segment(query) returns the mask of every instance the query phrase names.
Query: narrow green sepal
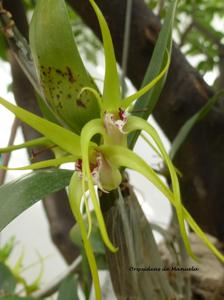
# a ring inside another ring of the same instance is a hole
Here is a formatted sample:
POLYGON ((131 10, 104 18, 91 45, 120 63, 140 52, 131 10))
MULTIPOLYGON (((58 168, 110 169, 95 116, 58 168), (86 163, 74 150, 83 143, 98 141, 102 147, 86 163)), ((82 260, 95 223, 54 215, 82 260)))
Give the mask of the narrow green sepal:
POLYGON ((110 32, 106 21, 102 13, 97 5, 94 0, 89 0, 97 16, 99 23, 102 35, 104 48, 105 58, 105 75, 104 82, 103 99, 103 103, 104 109, 107 109, 108 111, 115 110, 119 107, 119 105, 121 98, 121 94, 119 77, 116 64, 116 60, 114 50, 113 44, 110 32))

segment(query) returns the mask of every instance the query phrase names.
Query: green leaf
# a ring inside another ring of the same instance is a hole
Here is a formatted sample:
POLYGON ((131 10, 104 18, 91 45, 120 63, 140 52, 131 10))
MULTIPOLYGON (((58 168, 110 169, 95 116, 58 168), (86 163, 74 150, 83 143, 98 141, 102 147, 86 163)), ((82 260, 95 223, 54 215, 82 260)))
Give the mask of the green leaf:
POLYGON ((12 293, 14 292, 16 285, 16 280, 9 268, 4 264, 2 263, 0 263, 0 295, 6 293, 4 294, 12 293))
POLYGON ((77 300, 79 299, 77 291, 77 279, 73 276, 71 275, 64 279, 60 286, 59 290, 59 294, 57 300, 77 300))
MULTIPOLYGON (((167 12, 162 28, 160 32, 147 70, 143 81, 142 86, 143 87, 149 82, 153 80, 157 75, 163 69, 166 62, 166 54, 167 50, 170 58, 171 56, 172 34, 172 30, 174 21, 177 4, 178 0, 173 0, 170 5, 167 12)), ((136 111, 139 113, 132 113, 146 120, 153 110, 158 100, 163 87, 165 82, 165 77, 163 77, 163 80, 156 84, 151 91, 140 98, 135 104, 132 111, 136 111)), ((133 148, 140 132, 135 132, 129 136, 129 147, 133 148)))
POLYGON ((30 173, 0 187, 0 231, 8 224, 19 215, 28 208, 44 197, 61 189, 68 185, 73 172, 66 170, 49 170, 47 171, 38 171, 30 173))
POLYGON ((53 110, 67 125, 77 133, 80 133, 81 129, 85 123, 94 118, 99 117, 99 106, 94 96, 87 91, 78 97, 80 90, 85 86, 91 87, 97 89, 95 85, 86 70, 84 66, 75 43, 74 38, 69 19, 68 14, 64 0, 39 0, 35 8, 30 27, 30 41, 33 58, 35 63, 39 79, 42 85, 45 99, 53 110))
POLYGON ((209 112, 214 106, 217 101, 218 99, 219 101, 220 96, 224 95, 224 90, 223 90, 219 92, 215 95, 216 96, 211 97, 207 103, 195 114, 182 126, 174 140, 172 144, 171 150, 170 153, 170 158, 173 160, 181 147, 184 143, 191 130, 192 130, 196 123, 203 119, 209 112))

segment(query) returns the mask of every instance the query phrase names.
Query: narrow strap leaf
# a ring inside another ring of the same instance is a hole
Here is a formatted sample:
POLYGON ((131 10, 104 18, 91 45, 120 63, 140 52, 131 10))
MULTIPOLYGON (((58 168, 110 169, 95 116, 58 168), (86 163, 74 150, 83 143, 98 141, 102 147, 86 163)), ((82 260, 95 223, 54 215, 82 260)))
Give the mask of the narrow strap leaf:
POLYGON ((0 98, 0 104, 2 105, 13 113, 21 120, 42 134, 47 138, 60 147, 66 151, 76 156, 80 156, 81 152, 80 145, 80 137, 74 133, 56 124, 42 118, 24 109, 14 105, 10 103, 2 98, 0 98))
POLYGON ((77 158, 73 156, 69 155, 71 156, 66 156, 54 159, 52 159, 35 163, 28 165, 29 166, 19 167, 13 168, 4 166, 0 166, 0 169, 11 170, 35 170, 45 168, 53 167, 57 167, 61 165, 62 164, 70 162, 74 162, 77 158))
POLYGON ((119 107, 119 103, 121 99, 120 83, 116 64, 116 60, 114 50, 113 44, 110 32, 106 21, 104 17, 99 8, 93 0, 89 0, 97 16, 101 30, 102 35, 103 39, 105 58, 105 76, 104 81, 103 100, 104 106, 109 110, 115 110, 119 107))
MULTIPOLYGON (((169 67, 170 63, 170 58, 168 52, 167 55, 167 60, 165 66, 159 74, 150 82, 138 91, 132 95, 126 98, 122 101, 122 105, 121 106, 126 109, 131 105, 133 101, 134 101, 142 96, 154 87, 161 79, 166 73, 169 67)), ((139 100, 140 102, 140 99, 139 100)))
MULTIPOLYGON (((138 172, 144 176, 156 186, 164 195, 171 203, 176 208, 176 202, 173 194, 169 189, 157 175, 150 166, 145 163, 143 159, 130 150, 119 146, 106 146, 104 145, 99 147, 99 150, 106 155, 110 160, 113 163, 119 167, 126 167, 134 170, 138 172)), ((187 210, 183 206, 183 213, 185 219, 193 230, 198 236, 207 246, 214 254, 220 261, 224 262, 224 256, 210 241, 206 235, 191 216, 187 210)))
MULTIPOLYGON (((167 50, 171 58, 172 38, 172 31, 178 0, 172 0, 168 8, 163 24, 162 28, 160 32, 149 64, 142 84, 143 87, 154 78, 162 69, 166 62, 166 56, 167 50)), ((151 90, 151 91, 141 97, 135 104, 133 109, 134 113, 133 114, 143 118, 143 119, 147 120, 149 115, 151 114, 158 100, 165 82, 165 75, 162 81, 161 79, 151 90)), ((140 132, 135 132, 129 136, 129 140, 128 143, 131 148, 133 148, 140 132)))
POLYGON ((81 133, 81 145, 83 164, 83 168, 85 171, 87 177, 89 190, 91 199, 92 200, 96 215, 99 224, 99 228, 103 239, 107 247, 113 252, 117 251, 117 248, 114 247, 109 238, 104 220, 98 200, 96 194, 90 169, 89 150, 90 141, 94 135, 99 134, 103 135, 105 134, 105 130, 103 126, 102 121, 101 119, 97 119, 91 121, 84 126, 81 133))
POLYGON ((69 198, 70 206, 74 215, 74 216, 78 223, 80 227, 82 237, 85 251, 86 253, 90 268, 94 284, 95 290, 95 294, 96 300, 101 300, 101 292, 96 262, 92 246, 87 236, 86 228, 81 214, 80 211, 80 203, 82 196, 82 187, 81 180, 76 172, 74 172, 70 182, 68 192, 69 190, 69 198))
POLYGON ((0 148, 0 153, 5 153, 20 149, 41 146, 51 145, 53 143, 50 140, 44 137, 42 137, 40 138, 34 139, 24 143, 16 145, 9 146, 4 148, 0 148))
POLYGON ((185 141, 191 130, 192 130, 196 123, 203 119, 209 112, 214 106, 217 101, 219 100, 220 96, 224 95, 224 90, 222 90, 212 97, 209 100, 203 107, 186 122, 181 128, 173 141, 170 153, 170 157, 173 161, 177 153, 185 141))

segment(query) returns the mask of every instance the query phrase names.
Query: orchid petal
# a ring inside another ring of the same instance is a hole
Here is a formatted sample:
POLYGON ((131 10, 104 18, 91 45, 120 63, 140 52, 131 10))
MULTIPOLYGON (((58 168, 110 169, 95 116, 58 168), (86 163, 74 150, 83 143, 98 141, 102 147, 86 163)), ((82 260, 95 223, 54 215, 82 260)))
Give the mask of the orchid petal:
POLYGON ((82 237, 83 241, 84 247, 89 264, 94 284, 95 290, 95 294, 96 300, 101 300, 101 292, 98 273, 97 270, 97 266, 93 251, 92 245, 88 239, 85 224, 84 224, 82 216, 80 212, 80 204, 83 192, 82 187, 81 180, 77 173, 75 171, 70 182, 68 192, 69 190, 69 196, 70 206, 74 215, 74 216, 80 227, 82 237))
POLYGON ((5 153, 21 149, 26 148, 28 148, 40 146, 44 146, 52 144, 50 140, 44 137, 42 137, 40 138, 34 139, 24 143, 16 145, 12 145, 4 148, 0 148, 0 153, 5 153))
POLYGON ((90 142, 93 136, 100 133, 100 134, 104 135, 105 131, 103 125, 102 120, 98 119, 96 119, 87 123, 83 128, 81 134, 81 145, 83 164, 83 168, 85 171, 87 178, 88 182, 88 186, 91 198, 95 211, 97 219, 99 224, 99 228, 103 239, 108 248, 113 252, 117 251, 117 248, 115 248, 109 239, 104 220, 94 187, 93 181, 89 166, 89 148, 90 142))
POLYGON ((126 109, 131 105, 133 101, 134 101, 138 98, 142 96, 146 93, 157 84, 166 73, 169 67, 170 63, 170 58, 168 52, 167 53, 167 61, 165 66, 162 70, 154 79, 141 89, 132 95, 126 98, 122 101, 122 107, 126 109))
POLYGON ((57 167, 64 163, 73 162, 77 159, 77 158, 71 155, 70 156, 66 156, 54 159, 47 160, 31 164, 27 166, 21 167, 12 168, 4 166, 0 166, 0 169, 11 170, 35 170, 43 168, 53 167, 57 167))
POLYGON ((144 120, 138 117, 132 116, 128 118, 128 121, 124 129, 130 132, 137 130, 143 130, 149 134, 152 138, 156 144, 159 149, 166 164, 169 170, 171 178, 172 185, 174 196, 174 198, 176 202, 176 210, 179 223, 180 227, 180 231, 187 251, 192 257, 194 256, 192 252, 190 244, 184 223, 183 210, 181 199, 179 184, 177 175, 174 167, 170 158, 165 149, 159 136, 154 128, 148 123, 144 120))
MULTIPOLYGON (((144 176, 156 186, 167 198, 174 207, 176 207, 176 202, 173 194, 169 189, 157 175, 149 165, 147 165, 143 159, 130 150, 119 146, 104 146, 99 146, 99 150, 103 153, 108 157, 109 157, 111 162, 118 167, 126 167, 134 170, 138 172, 144 176)), ((224 262, 224 255, 211 243, 206 235, 197 224, 186 209, 183 206, 183 213, 185 218, 189 225, 198 236, 207 246, 214 254, 220 261, 224 262)))
POLYGON ((10 103, 2 98, 0 98, 0 104, 2 105, 13 113, 21 120, 42 134, 47 138, 60 147, 66 151, 76 156, 80 156, 81 152, 80 145, 80 137, 76 134, 58 125, 40 117, 24 109, 14 105, 10 103))

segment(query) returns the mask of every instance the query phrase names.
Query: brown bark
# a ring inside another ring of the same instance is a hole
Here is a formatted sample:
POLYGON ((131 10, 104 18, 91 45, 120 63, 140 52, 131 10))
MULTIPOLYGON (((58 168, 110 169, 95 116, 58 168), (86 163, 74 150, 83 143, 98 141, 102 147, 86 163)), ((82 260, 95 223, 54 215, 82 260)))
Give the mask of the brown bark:
MULTIPOLYGON (((223 136, 224 124, 224 118, 222 109, 214 108, 210 114, 201 123, 197 124, 177 156, 175 162, 176 166, 183 174, 181 181, 182 194, 185 205, 204 230, 224 241, 224 228, 223 217, 224 205, 223 192, 224 166, 223 162, 224 140, 223 136)), ((212 90, 207 85, 196 71, 192 68, 178 49, 174 46, 171 65, 165 87, 156 108, 154 112, 154 116, 170 140, 172 141, 180 128, 186 121, 189 118, 203 106, 212 94, 212 90)), ((142 80, 153 50, 160 26, 160 22, 158 18, 149 11, 143 0, 133 0, 130 46, 127 74, 137 88, 140 86, 142 80)), ((123 32, 126 1, 116 0, 112 1, 106 0, 98 0, 97 2, 108 22, 114 42, 115 50, 118 62, 121 63, 123 40, 123 32)), ((87 0, 79 1, 73 0, 69 0, 70 5, 77 11, 86 23, 100 37, 99 27, 95 16, 87 0)))
MULTIPOLYGON (((69 231, 74 224, 74 219, 71 213, 68 202, 67 194, 65 190, 62 190, 47 197, 43 202, 45 211, 49 221, 51 236, 53 241, 67 262, 70 263, 76 258, 80 251, 71 242, 68 236, 69 231)), ((13 90, 16 102, 19 106, 23 107, 32 112, 39 115, 41 114, 35 99, 35 94, 31 85, 18 64, 14 56, 9 52, 9 59, 13 81, 13 90)), ((4 7, 11 12, 18 28, 25 37, 28 37, 28 26, 22 1, 18 0, 17 1, 11 0, 5 0, 3 3, 4 7)), ((39 137, 39 134, 24 123, 22 125, 22 129, 25 140, 30 140, 39 137)), ((43 159, 48 159, 52 157, 52 155, 48 150, 41 155, 36 157, 38 160, 43 159)))

